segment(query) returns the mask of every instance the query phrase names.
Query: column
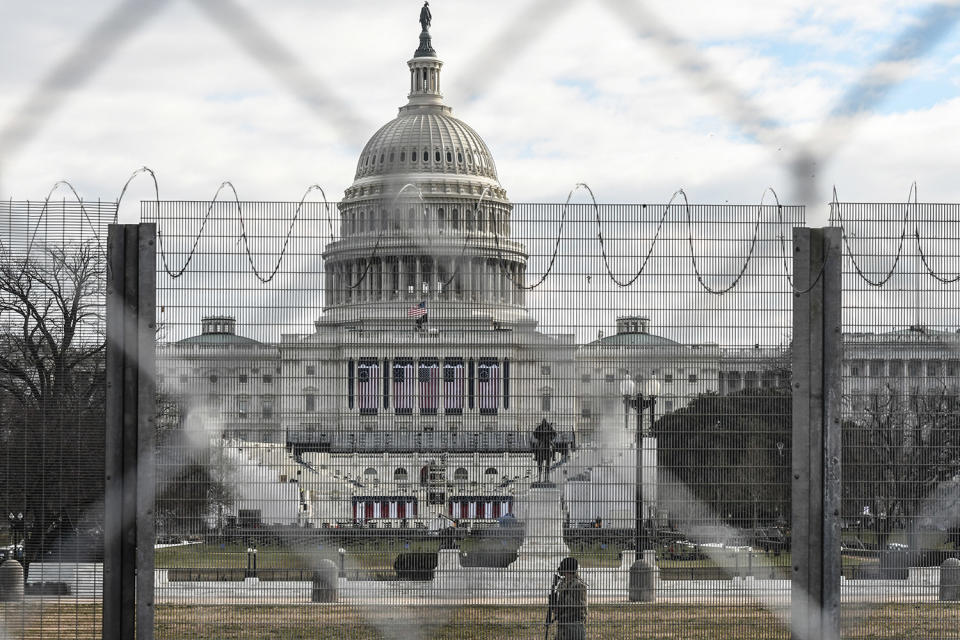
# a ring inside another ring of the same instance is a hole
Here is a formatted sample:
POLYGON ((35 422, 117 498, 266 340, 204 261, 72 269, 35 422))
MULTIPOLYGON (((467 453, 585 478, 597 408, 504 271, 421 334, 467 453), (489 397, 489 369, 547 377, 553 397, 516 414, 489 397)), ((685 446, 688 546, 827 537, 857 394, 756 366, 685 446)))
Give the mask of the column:
POLYGON ((355 272, 356 274, 355 261, 351 260, 348 264, 347 269, 346 296, 348 304, 356 301, 356 290, 353 286, 355 283, 355 272))
POLYGON ((415 255, 414 260, 415 271, 414 290, 414 299, 417 300, 421 299, 422 293, 422 271, 421 258, 415 255))

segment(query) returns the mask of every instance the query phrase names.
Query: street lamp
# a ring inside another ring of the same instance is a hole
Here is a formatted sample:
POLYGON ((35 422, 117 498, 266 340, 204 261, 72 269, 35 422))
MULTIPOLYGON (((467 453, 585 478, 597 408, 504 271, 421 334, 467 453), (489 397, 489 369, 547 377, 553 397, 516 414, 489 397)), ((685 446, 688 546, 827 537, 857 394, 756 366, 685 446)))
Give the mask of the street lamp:
POLYGON ((643 410, 650 407, 651 423, 651 428, 654 422, 656 399, 660 390, 659 382, 652 378, 644 381, 642 390, 638 391, 636 383, 628 373, 620 383, 620 392, 623 398, 625 411, 625 421, 628 420, 629 411, 631 407, 636 411, 636 465, 635 492, 635 548, 638 555, 647 548, 643 530, 642 467, 643 410))

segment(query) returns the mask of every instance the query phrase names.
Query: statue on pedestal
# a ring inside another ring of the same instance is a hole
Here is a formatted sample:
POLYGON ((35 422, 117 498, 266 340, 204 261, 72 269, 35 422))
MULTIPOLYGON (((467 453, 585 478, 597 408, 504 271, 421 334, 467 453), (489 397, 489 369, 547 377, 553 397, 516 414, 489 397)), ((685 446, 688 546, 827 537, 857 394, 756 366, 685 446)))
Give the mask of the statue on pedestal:
POLYGON ((550 471, 550 466, 553 460, 555 452, 555 448, 554 441, 557 437, 557 433, 553 427, 553 425, 544 418, 533 433, 534 442, 533 446, 534 454, 538 469, 538 482, 533 486, 553 486, 549 479, 550 471))
POLYGON ((423 7, 421 10, 419 20, 423 31, 427 31, 431 25, 432 20, 432 16, 429 7, 429 2, 425 2, 423 7))

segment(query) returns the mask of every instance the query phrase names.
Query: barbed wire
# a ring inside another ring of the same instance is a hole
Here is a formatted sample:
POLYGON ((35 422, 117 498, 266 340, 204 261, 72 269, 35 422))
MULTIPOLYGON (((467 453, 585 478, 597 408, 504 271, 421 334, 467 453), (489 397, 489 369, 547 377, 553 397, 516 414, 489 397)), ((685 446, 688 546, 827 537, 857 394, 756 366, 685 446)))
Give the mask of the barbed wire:
MULTIPOLYGON (((723 287, 710 286, 703 272, 695 244, 692 207, 685 189, 675 191, 665 206, 639 267, 627 278, 614 272, 603 228, 605 223, 595 193, 587 183, 576 183, 564 201, 547 268, 530 284, 520 281, 509 268, 502 241, 507 239, 493 226, 498 268, 516 288, 529 291, 541 287, 554 270, 562 243, 573 196, 582 189, 589 195, 599 247, 606 275, 618 288, 629 288, 643 275, 659 242, 668 216, 681 198, 687 230, 685 239, 694 275, 700 287, 712 295, 722 296, 736 288, 746 274, 756 254, 764 208, 768 194, 774 199, 779 231, 777 235, 784 275, 794 293, 806 294, 818 284, 825 268, 825 261, 808 287, 798 288, 793 280, 785 244, 783 205, 775 189, 769 186, 762 192, 747 251, 731 282, 723 287)), ((334 227, 333 202, 329 201, 323 188, 317 184, 309 185, 300 199, 283 235, 284 239, 275 264, 267 272, 257 267, 242 202, 234 184, 228 180, 220 184, 205 209, 199 229, 192 237, 190 250, 181 266, 172 268, 164 241, 162 203, 157 176, 150 167, 140 167, 126 180, 116 200, 112 222, 117 223, 120 208, 133 182, 141 176, 148 176, 152 185, 153 199, 143 201, 156 205, 158 251, 165 274, 174 279, 185 274, 198 251, 214 209, 224 190, 230 190, 240 228, 237 240, 241 242, 252 273, 262 284, 270 283, 279 273, 295 228, 310 194, 317 191, 321 194, 330 243, 341 240, 334 227)), ((840 228, 845 251, 857 275, 871 287, 883 287, 893 276, 903 256, 912 210, 915 224, 913 235, 917 243, 918 253, 929 275, 944 285, 960 281, 960 275, 946 276, 934 271, 922 246, 917 199, 917 182, 912 182, 905 207, 892 266, 878 279, 871 278, 856 258, 835 186, 830 207, 835 214, 834 225, 840 228)), ((87 210, 87 205, 69 180, 59 180, 46 195, 27 247, 28 257, 55 192, 65 187, 76 201, 101 253, 105 253, 100 231, 87 210)), ((373 259, 379 255, 388 226, 381 222, 373 249, 361 258, 365 265, 354 281, 348 280, 346 286, 353 291, 369 277, 373 259)), ((390 209, 394 209, 397 202, 406 192, 414 190, 421 203, 426 203, 422 191, 414 184, 407 182, 393 198, 390 209)), ((457 257, 461 259, 477 236, 468 228, 457 257)), ((461 271, 462 260, 457 259, 448 277, 440 281, 443 287, 448 286, 461 271)), ((472 207, 476 215, 490 192, 487 186, 472 207)), ((647 210, 647 204, 642 204, 640 209, 647 210)), ((338 226, 343 221, 337 216, 338 226)))
POLYGON ((905 239, 909 213, 909 200, 912 193, 916 199, 916 191, 917 183, 913 182, 908 193, 908 203, 904 211, 898 245, 893 263, 887 273, 877 280, 871 279, 861 267, 850 245, 848 234, 843 219, 840 204, 838 200, 836 185, 832 189, 833 196, 830 208, 836 212, 836 219, 841 230, 841 235, 847 254, 856 273, 864 282, 873 287, 882 287, 891 279, 901 258, 905 239))

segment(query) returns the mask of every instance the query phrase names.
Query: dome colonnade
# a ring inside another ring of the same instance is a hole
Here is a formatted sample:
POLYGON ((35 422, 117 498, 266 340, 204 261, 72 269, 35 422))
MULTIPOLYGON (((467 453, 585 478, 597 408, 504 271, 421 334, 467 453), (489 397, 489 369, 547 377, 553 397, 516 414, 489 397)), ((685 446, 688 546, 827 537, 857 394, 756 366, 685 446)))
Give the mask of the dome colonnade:
POLYGON ((440 91, 440 72, 443 65, 432 46, 429 31, 425 28, 420 36, 420 45, 409 62, 410 92, 397 117, 376 131, 360 154, 354 180, 339 206, 341 215, 341 238, 325 249, 325 308, 405 301, 431 301, 524 309, 524 283, 527 255, 521 243, 510 239, 512 206, 498 180, 494 159, 484 141, 470 126, 453 116, 440 91))

